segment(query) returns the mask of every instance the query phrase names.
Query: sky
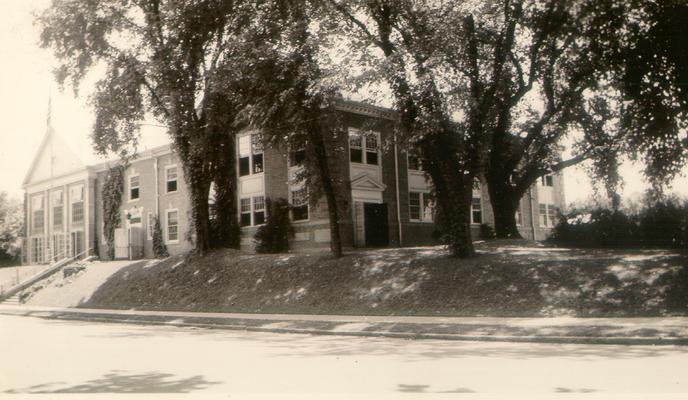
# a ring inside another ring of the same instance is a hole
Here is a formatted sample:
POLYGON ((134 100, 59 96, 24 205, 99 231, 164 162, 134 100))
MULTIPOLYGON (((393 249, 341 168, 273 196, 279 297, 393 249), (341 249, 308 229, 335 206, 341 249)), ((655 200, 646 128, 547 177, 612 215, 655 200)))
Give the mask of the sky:
MULTIPOLYGON (((90 134, 94 114, 88 104, 88 96, 94 79, 81 86, 78 98, 68 86, 62 93, 53 79, 51 71, 56 62, 49 50, 41 49, 38 45, 38 30, 33 24, 34 12, 42 10, 50 4, 50 0, 0 0, 0 80, 0 191, 6 191, 13 197, 21 197, 23 193, 21 186, 39 145, 46 131, 46 122, 48 110, 48 98, 52 99, 52 124, 56 132, 81 159, 86 164, 96 163, 100 158, 93 153, 90 134)), ((565 173, 565 190, 566 202, 583 201, 592 194, 592 184, 581 168, 569 168, 565 173)), ((640 166, 625 164, 622 169, 625 185, 622 193, 623 197, 636 197, 648 187, 642 179, 640 166)), ((167 143, 166 135, 158 129, 148 128, 143 135, 142 148, 149 147, 167 143)), ((680 178, 674 184, 673 191, 684 196, 688 196, 688 179, 680 178)))

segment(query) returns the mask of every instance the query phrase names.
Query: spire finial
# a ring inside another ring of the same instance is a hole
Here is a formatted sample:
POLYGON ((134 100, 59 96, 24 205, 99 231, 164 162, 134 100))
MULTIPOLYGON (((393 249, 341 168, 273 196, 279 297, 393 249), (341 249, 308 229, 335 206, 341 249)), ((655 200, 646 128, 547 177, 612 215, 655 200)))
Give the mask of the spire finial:
POLYGON ((47 127, 51 127, 51 123, 52 105, 52 92, 50 88, 49 93, 49 97, 47 115, 47 127))

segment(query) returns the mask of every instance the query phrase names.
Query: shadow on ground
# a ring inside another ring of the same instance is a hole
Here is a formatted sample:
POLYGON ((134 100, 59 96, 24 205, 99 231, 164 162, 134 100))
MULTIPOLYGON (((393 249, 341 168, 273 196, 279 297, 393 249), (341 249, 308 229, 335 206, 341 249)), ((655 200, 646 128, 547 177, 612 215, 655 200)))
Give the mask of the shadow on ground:
POLYGON ((83 383, 71 386, 65 386, 65 382, 54 382, 32 386, 20 389, 11 389, 4 392, 9 394, 28 393, 32 394, 51 393, 187 393, 204 389, 212 385, 220 383, 206 380, 203 376, 198 375, 187 378, 176 378, 173 374, 157 372, 139 373, 128 373, 124 371, 114 370, 100 378, 90 380, 83 383))

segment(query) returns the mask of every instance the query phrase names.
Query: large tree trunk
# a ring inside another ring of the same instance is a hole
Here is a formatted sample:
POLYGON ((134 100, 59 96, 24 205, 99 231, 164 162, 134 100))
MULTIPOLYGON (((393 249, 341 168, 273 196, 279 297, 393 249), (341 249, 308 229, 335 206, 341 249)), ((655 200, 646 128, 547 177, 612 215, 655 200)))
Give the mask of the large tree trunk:
POLYGON ((516 216, 521 196, 513 190, 507 189, 500 189, 499 187, 504 185, 495 185, 488 183, 488 188, 490 196, 490 200, 494 216, 495 234, 497 238, 522 238, 517 227, 516 216))
POLYGON ((233 144, 234 136, 227 135, 226 139, 217 150, 216 159, 214 166, 214 173, 215 193, 213 215, 211 247, 221 247, 238 248, 240 244, 240 231, 237 212, 237 182, 235 168, 235 149, 233 144))
MULTIPOLYGON (((207 173, 201 168, 192 168, 187 168, 187 182, 190 191, 191 221, 193 225, 194 239, 194 252, 200 255, 204 255, 210 247, 209 212, 208 200, 209 196, 210 180, 207 173)), ((178 218, 183 218, 180 214, 178 218)))
POLYGON ((451 150, 456 148, 451 131, 447 131, 427 136, 420 144, 424 168, 432 180, 437 208, 437 224, 442 233, 444 242, 448 244, 453 255, 462 258, 472 257, 475 253, 472 241, 470 227, 470 211, 472 199, 472 193, 473 175, 462 169, 456 154, 451 150))
POLYGON ((330 230, 330 248, 334 257, 338 258, 342 256, 342 247, 339 217, 339 206, 337 189, 333 181, 332 170, 330 167, 330 159, 323 135, 327 133, 321 131, 316 128, 309 129, 309 142, 313 147, 313 151, 315 155, 317 164, 321 187, 325 196, 327 202, 330 230))

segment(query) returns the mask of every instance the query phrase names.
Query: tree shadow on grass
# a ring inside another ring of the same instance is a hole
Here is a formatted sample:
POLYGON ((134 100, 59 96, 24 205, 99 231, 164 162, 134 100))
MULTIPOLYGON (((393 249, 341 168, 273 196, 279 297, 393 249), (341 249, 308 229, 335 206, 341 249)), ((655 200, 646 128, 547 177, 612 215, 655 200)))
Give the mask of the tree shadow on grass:
POLYGON ((461 387, 452 390, 442 391, 429 391, 430 387, 429 385, 415 384, 398 384, 397 391, 404 393, 476 393, 472 390, 467 388, 461 387))
POLYGON ((55 382, 31 386, 26 388, 18 389, 11 389, 4 392, 9 394, 26 393, 36 394, 47 393, 187 393, 204 389, 212 385, 221 383, 206 380, 203 376, 199 375, 181 379, 177 378, 172 374, 159 372, 137 373, 128 373, 124 371, 113 370, 102 377, 90 380, 83 383, 71 386, 64 386, 65 382, 55 382))

